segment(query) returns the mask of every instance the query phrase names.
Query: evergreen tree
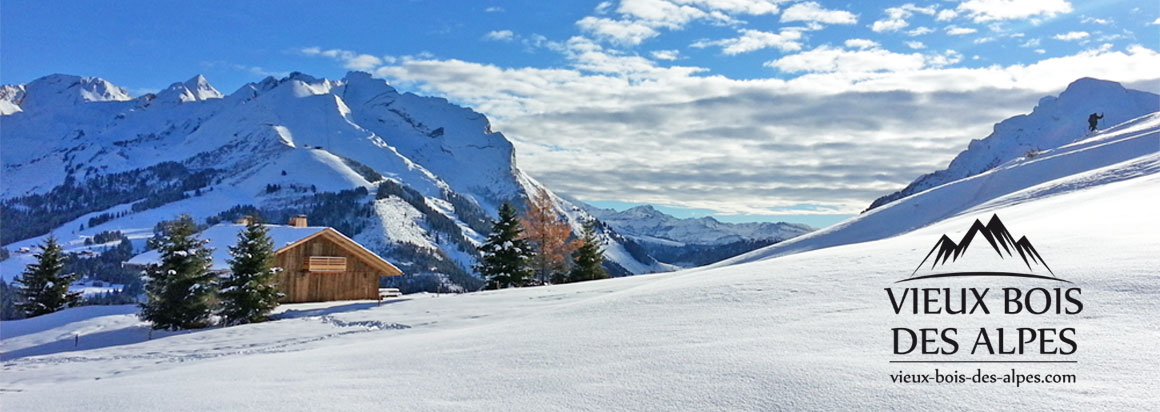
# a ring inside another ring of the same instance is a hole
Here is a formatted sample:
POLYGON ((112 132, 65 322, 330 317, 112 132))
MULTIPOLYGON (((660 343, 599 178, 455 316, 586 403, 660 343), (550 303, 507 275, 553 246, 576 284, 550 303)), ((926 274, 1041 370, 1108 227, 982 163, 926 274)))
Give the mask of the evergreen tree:
POLYGON ((23 318, 23 313, 19 308, 17 304, 19 300, 19 290, 0 279, 0 320, 13 320, 23 318))
POLYGON ((237 244, 228 248, 232 259, 228 261, 232 272, 222 277, 218 296, 221 301, 221 313, 227 324, 251 323, 265 321, 269 313, 276 307, 281 296, 275 283, 275 276, 282 269, 273 267, 274 261, 274 248, 266 227, 254 216, 247 220, 246 228, 238 233, 237 244))
POLYGON ((528 264, 531 250, 527 241, 522 236, 522 229, 515 208, 506 202, 499 210, 499 219, 493 226, 492 231, 480 249, 482 256, 480 264, 475 267, 483 276, 486 282, 485 287, 493 289, 524 286, 532 279, 533 273, 528 264))
POLYGON ((76 303, 82 295, 78 292, 69 292, 69 286, 81 277, 77 273, 63 274, 64 264, 64 257, 63 250, 54 237, 49 235, 40 247, 42 251, 34 255, 37 259, 37 263, 28 264, 21 277, 14 280, 20 284, 20 291, 21 301, 17 303, 17 307, 28 317, 37 316, 54 312, 76 303))
POLYGON ((583 234, 580 245, 575 252, 573 261, 574 265, 569 275, 569 281, 574 282, 603 279, 610 277, 602 267, 604 250, 602 249, 600 239, 596 236, 595 221, 591 221, 585 224, 583 234))
POLYGON ((206 242, 195 237, 196 225, 188 215, 181 215, 178 220, 166 223, 163 235, 150 240, 150 247, 160 253, 160 263, 151 265, 145 270, 147 302, 142 305, 141 318, 154 324, 152 328, 174 330, 206 327, 211 323, 211 316, 216 303, 214 285, 215 274, 211 270, 211 251, 205 246, 206 242))

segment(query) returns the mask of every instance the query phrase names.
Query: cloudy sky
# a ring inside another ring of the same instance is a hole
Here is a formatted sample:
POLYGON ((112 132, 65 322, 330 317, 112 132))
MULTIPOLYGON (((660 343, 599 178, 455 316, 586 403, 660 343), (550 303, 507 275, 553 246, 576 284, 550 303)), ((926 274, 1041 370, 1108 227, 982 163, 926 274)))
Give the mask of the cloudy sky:
POLYGON ((557 191, 599 205, 620 207, 648 203, 682 216, 712 215, 729 221, 788 220, 824 225, 863 210, 874 198, 898 189, 921 174, 941 168, 972 139, 986 137, 995 121, 1030 111, 1039 97, 1060 92, 1070 81, 1087 76, 1119 81, 1140 89, 1160 92, 1160 5, 1154 0, 1128 1, 1006 0, 841 2, 777 0, 492 1, 378 1, 261 3, 212 1, 176 6, 165 2, 127 1, 115 3, 11 0, 0 11, 0 83, 21 83, 55 72, 102 77, 140 94, 201 73, 225 93, 263 77, 297 71, 335 78, 350 70, 368 71, 403 90, 444 97, 482 112, 517 145, 519 165, 557 191))

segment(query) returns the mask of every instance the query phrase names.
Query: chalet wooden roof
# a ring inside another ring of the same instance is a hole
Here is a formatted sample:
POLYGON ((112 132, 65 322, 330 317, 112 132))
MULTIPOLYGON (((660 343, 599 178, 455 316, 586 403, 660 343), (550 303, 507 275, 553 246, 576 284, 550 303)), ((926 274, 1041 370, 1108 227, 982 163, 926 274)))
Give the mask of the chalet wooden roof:
POLYGON ((332 228, 327 227, 322 230, 296 241, 276 250, 275 254, 281 254, 308 242, 313 239, 319 237, 324 237, 331 241, 340 247, 354 255, 360 257, 363 261, 381 271, 387 276, 394 276, 403 274, 400 270, 392 264, 364 247, 360 244, 332 228))

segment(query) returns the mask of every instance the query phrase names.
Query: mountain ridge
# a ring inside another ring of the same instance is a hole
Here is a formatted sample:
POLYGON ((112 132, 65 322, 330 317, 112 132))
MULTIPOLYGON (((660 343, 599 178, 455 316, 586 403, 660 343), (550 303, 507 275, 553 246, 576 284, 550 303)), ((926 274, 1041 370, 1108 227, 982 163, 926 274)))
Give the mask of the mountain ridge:
POLYGON ((1004 163, 1038 151, 1061 146, 1084 136, 1088 128, 1088 114, 1093 113, 1104 113, 1107 117, 1100 122, 1106 125, 1119 124, 1157 110, 1160 105, 1160 96, 1149 92, 1128 89, 1116 82, 1086 77, 1072 82, 1057 96, 1042 97, 1030 113, 1013 116, 995 124, 992 133, 985 138, 972 140, 966 149, 959 153, 946 168, 920 176, 902 189, 875 199, 864 212, 872 210, 883 205, 914 194, 952 181, 976 175, 992 169, 1004 163))
MULTIPOLYGON (((243 212, 261 212, 278 219, 292 213, 310 214, 312 221, 345 229, 347 235, 407 267, 408 272, 445 280, 454 275, 460 284, 470 283, 479 244, 500 204, 510 202, 522 205, 529 192, 549 192, 556 210, 577 232, 590 217, 583 209, 559 197, 516 166, 513 146, 482 114, 442 99, 403 93, 366 73, 352 72, 338 80, 321 79, 301 73, 249 83, 224 96, 200 74, 154 94, 133 97, 119 87, 98 78, 55 75, 0 89, 0 109, 5 106, 2 161, 6 183, 0 192, 6 223, 29 226, 32 236, 2 242, 17 248, 35 243, 47 232, 74 246, 102 231, 124 231, 139 249, 157 222, 186 212, 199 221, 221 221, 243 212)), ((598 229, 608 251, 607 269, 619 276, 670 270, 605 224, 598 229)), ((6 279, 19 273, 18 262, 0 262, 6 279)))

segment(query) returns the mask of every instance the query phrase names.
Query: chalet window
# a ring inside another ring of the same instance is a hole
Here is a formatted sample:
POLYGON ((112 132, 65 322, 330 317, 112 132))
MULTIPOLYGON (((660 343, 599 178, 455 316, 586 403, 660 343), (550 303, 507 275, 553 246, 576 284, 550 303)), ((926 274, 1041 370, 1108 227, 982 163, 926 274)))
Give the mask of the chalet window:
POLYGON ((347 268, 346 258, 343 257, 312 256, 308 258, 306 270, 312 272, 345 272, 347 268))

